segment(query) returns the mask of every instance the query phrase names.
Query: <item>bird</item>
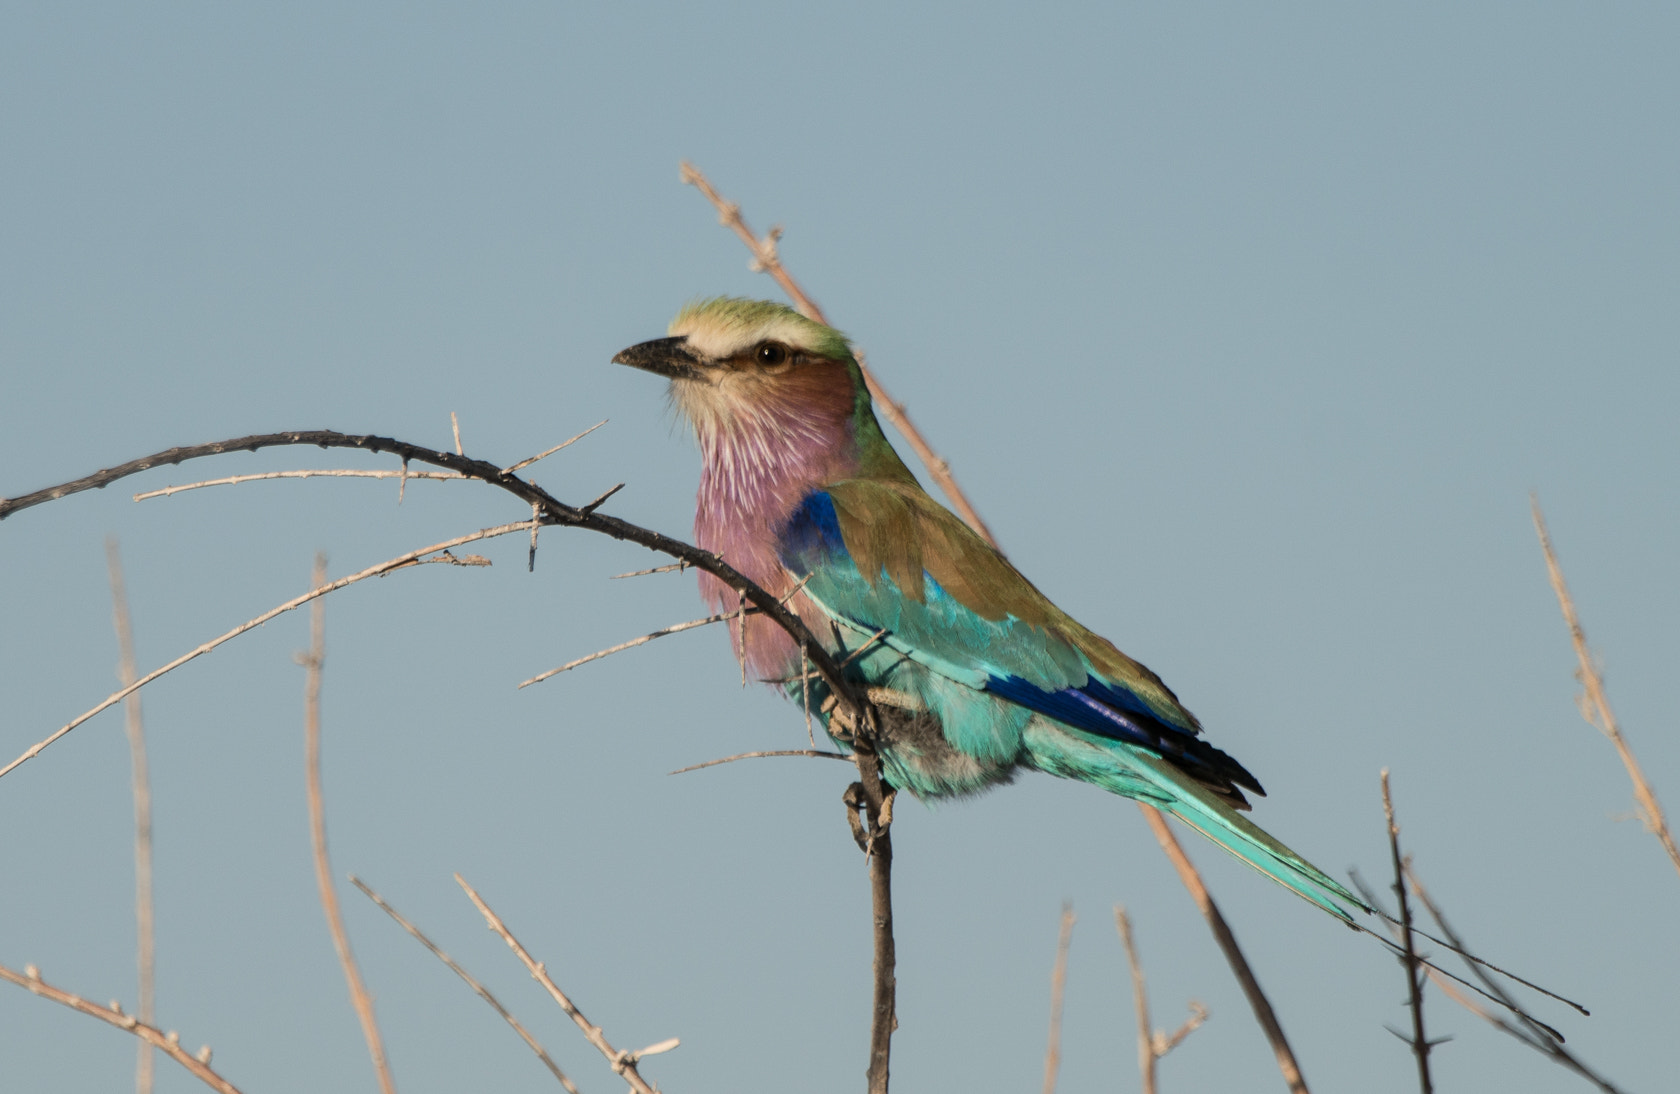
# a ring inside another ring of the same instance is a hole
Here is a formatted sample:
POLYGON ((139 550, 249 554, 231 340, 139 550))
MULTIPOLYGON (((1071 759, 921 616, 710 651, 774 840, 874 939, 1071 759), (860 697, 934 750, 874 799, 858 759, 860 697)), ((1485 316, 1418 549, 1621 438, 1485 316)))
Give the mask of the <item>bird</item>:
MULTIPOLYGON (((927 801, 976 794, 1032 770, 1089 783, 1173 815, 1226 851, 1351 926, 1350 909, 1371 910, 1345 887, 1244 816, 1263 786, 1240 762, 1204 740, 1202 726, 1159 676, 1057 607, 989 543, 924 490, 882 431, 851 343, 844 334, 779 303, 722 296, 685 304, 660 338, 631 345, 611 360, 667 378, 672 404, 690 424, 702 456, 694 526, 696 542, 790 606, 883 713, 876 744, 889 785, 927 801)), ((825 686, 805 670, 801 650, 787 633, 762 615, 743 616, 737 653, 744 666, 820 715, 831 738, 844 745, 825 686)), ((738 609, 737 592, 702 570, 701 593, 718 613, 738 609)))

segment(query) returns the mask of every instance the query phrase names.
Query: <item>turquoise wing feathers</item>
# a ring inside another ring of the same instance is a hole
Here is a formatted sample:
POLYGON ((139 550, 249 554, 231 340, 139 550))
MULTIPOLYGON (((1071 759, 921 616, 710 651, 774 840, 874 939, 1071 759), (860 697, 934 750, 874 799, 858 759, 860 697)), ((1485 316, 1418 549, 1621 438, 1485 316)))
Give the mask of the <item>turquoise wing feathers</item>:
POLYGON ((1200 725, 1155 675, 1062 613, 1005 560, 912 483, 846 480, 808 494, 778 538, 780 559, 828 621, 837 647, 859 680, 902 696, 934 720, 945 743, 972 764, 953 764, 936 743, 911 737, 901 749, 890 738, 883 750, 893 781, 923 797, 962 793, 1005 778, 1015 766, 1026 766, 1090 782, 1172 813, 1242 860, 1342 919, 1349 916, 1338 900, 1363 907, 1347 890, 1236 812, 1249 807, 1243 792, 1265 793, 1239 762, 1200 739, 1200 725))

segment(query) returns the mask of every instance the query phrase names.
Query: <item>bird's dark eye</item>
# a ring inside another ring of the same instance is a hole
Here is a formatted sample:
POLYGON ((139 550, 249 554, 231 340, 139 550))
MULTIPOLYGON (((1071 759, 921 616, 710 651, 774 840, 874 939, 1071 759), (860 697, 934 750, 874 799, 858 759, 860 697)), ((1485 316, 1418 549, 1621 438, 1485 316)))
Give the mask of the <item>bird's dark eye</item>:
POLYGON ((774 366, 782 364, 787 360, 788 354, 787 348, 779 343, 771 342, 762 343, 757 349, 756 357, 759 364, 766 366, 774 366))

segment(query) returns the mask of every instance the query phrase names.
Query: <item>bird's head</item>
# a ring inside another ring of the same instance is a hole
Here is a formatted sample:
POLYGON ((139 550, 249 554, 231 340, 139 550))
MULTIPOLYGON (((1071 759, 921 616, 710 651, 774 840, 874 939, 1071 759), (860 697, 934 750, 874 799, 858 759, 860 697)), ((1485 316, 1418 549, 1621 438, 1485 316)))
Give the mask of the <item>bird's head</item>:
POLYGON ((777 303, 724 297, 687 304, 670 324, 669 336, 630 346, 612 360, 670 378, 674 402, 703 436, 782 414, 803 416, 824 411, 849 419, 868 399, 848 341, 841 333, 777 303))

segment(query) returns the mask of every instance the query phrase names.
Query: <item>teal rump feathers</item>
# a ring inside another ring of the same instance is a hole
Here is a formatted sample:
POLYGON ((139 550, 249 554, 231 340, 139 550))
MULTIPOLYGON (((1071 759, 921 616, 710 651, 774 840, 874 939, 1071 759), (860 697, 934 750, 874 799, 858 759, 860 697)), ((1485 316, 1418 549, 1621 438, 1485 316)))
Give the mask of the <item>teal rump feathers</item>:
MULTIPOLYGON (((1158 676, 1056 607, 992 547, 924 491, 879 430, 861 374, 843 335, 774 303, 721 298, 689 305, 674 320, 667 337, 628 348, 614 359, 671 378, 674 402, 693 425, 703 456, 695 538, 769 591, 793 595, 789 602, 859 684, 872 689, 884 718, 881 752, 890 783, 925 799, 975 793, 1029 769, 1087 782, 1170 813, 1249 865, 1341 920, 1366 906, 1348 890, 1242 815, 1262 786, 1239 762, 1203 740, 1201 726, 1158 676)), ((743 646, 747 663, 763 678, 784 681, 792 697, 820 711, 825 689, 801 679, 799 651, 779 628, 754 617, 743 646)), ((716 606, 732 606, 732 592, 702 574, 702 591, 716 606)))

